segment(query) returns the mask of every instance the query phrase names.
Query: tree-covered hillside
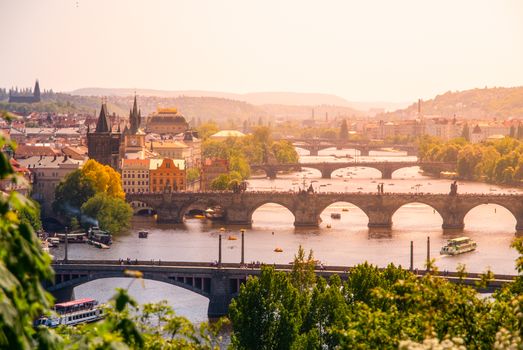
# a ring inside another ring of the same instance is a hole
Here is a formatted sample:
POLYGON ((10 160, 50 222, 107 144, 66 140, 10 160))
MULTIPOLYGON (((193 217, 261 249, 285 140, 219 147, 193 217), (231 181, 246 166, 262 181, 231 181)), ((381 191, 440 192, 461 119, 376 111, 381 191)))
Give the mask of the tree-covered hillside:
MULTIPOLYGON (((511 88, 492 88, 476 89, 453 92, 449 91, 432 99, 422 102, 422 113, 425 115, 440 115, 444 117, 450 117, 455 116, 470 119, 477 119, 496 118, 500 119, 513 118, 523 118, 523 87, 515 87, 511 88)), ((407 118, 416 116, 418 109, 417 102, 407 108, 384 114, 382 117, 388 117, 407 118)))

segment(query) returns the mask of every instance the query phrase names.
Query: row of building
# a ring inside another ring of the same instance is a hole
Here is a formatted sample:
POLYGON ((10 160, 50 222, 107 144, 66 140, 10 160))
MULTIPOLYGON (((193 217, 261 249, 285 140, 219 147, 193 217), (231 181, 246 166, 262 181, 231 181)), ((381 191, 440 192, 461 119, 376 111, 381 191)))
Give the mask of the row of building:
MULTIPOLYGON (((30 184, 32 197, 39 202, 44 216, 52 216, 52 205, 56 188, 68 174, 82 167, 88 158, 110 166, 120 172, 123 190, 127 193, 156 193, 208 189, 213 180, 220 175, 229 171, 228 161, 210 159, 202 160, 202 142, 195 131, 189 129, 187 122, 175 109, 159 110, 151 125, 161 129, 163 136, 159 138, 146 133, 140 126, 141 116, 135 96, 134 104, 129 116, 129 122, 122 128, 120 124, 115 126, 104 102, 93 131, 88 125, 84 143, 88 146, 69 145, 58 148, 56 143, 24 143, 22 139, 16 150, 10 150, 13 167, 27 180, 25 185, 14 188, 15 184, 0 182, 0 187, 5 191, 14 189, 27 191, 30 184), (192 177, 187 178, 192 169, 192 177)), ((56 134, 56 129, 48 128, 37 134, 47 133, 40 141, 45 141, 49 137, 56 134)), ((25 128, 25 135, 32 135, 30 128, 25 128)))

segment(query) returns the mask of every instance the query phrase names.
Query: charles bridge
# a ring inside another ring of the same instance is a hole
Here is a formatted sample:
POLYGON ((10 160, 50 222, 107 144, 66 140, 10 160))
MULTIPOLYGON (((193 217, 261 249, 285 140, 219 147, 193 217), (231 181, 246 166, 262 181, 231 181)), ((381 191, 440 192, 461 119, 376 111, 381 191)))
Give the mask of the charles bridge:
POLYGON ((359 142, 344 140, 338 140, 315 138, 306 139, 296 138, 291 139, 284 139, 290 142, 295 146, 309 151, 311 156, 318 156, 318 151, 334 147, 339 150, 344 149, 354 149, 359 151, 361 156, 369 156, 370 151, 375 151, 385 149, 393 149, 407 152, 407 156, 414 156, 418 154, 418 147, 413 144, 389 144, 365 142, 359 142))
POLYGON ((286 164, 254 164, 250 166, 252 171, 264 171, 269 178, 276 179, 278 171, 298 171, 304 168, 310 168, 320 170, 322 178, 331 178, 333 172, 339 169, 354 167, 364 167, 376 169, 380 171, 383 179, 391 179, 393 172, 402 168, 417 166, 423 167, 424 169, 438 174, 442 171, 455 171, 456 167, 456 162, 426 162, 392 161, 385 161, 363 162, 360 161, 356 162, 324 162, 308 163, 286 164))
MULTIPOLYGON (((226 315, 230 301, 239 293, 240 287, 249 277, 259 275, 261 270, 259 265, 251 266, 241 263, 177 262, 132 261, 128 263, 112 260, 70 260, 66 261, 55 261, 52 265, 55 272, 55 280, 44 287, 55 296, 58 301, 70 300, 74 299, 74 287, 99 279, 124 277, 133 278, 138 270, 144 279, 160 281, 192 291, 209 299, 208 312, 208 317, 217 317, 226 315)), ((337 273, 342 279, 346 279, 350 273, 351 267, 333 266, 322 266, 315 269, 316 274, 326 278, 337 273)), ((440 275, 450 281, 474 286, 481 278, 479 274, 470 273, 464 278, 460 279, 456 273, 451 272, 440 275)), ((490 292, 512 282, 516 276, 508 275, 496 275, 483 290, 490 292)), ((290 271, 292 265, 272 265, 276 269, 282 271, 290 271)), ((420 277, 427 272, 413 270, 420 277)))
POLYGON ((398 209, 407 204, 414 203, 426 204, 439 213, 443 220, 442 229, 463 229, 465 215, 475 207, 485 204, 495 204, 506 208, 516 219, 516 231, 523 231, 523 195, 515 194, 502 195, 484 194, 458 194, 454 195, 444 194, 400 193, 367 193, 325 192, 319 193, 303 191, 297 192, 256 192, 250 191, 237 193, 228 191, 218 192, 179 192, 127 194, 126 198, 129 202, 136 201, 142 202, 157 212, 157 221, 161 223, 183 223, 185 214, 194 209, 204 210, 214 206, 221 206, 224 211, 224 223, 248 226, 252 224, 252 216, 255 210, 264 204, 273 203, 281 205, 289 210, 294 216, 294 226, 302 226, 317 227, 321 221, 320 215, 330 205, 339 202, 351 203, 361 209, 368 216, 368 227, 391 228, 393 215, 398 209))

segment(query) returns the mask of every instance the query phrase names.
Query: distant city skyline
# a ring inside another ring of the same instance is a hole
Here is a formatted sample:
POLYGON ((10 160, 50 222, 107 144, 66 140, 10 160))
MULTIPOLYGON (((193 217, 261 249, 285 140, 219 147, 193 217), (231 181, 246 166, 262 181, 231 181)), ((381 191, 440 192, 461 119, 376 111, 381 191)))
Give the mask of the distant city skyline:
POLYGON ((428 99, 448 91, 499 86, 508 87, 523 85, 523 23, 523 2, 517 0, 491 1, 423 1, 409 0, 387 1, 250 1, 232 0, 158 1, 46 0, 40 1, 18 0, 0 2, 0 50, 0 87, 33 87, 36 78, 40 80, 42 89, 69 91, 87 87, 171 90, 197 90, 239 93, 262 92, 300 92, 333 94, 350 101, 410 102, 419 98, 428 99))

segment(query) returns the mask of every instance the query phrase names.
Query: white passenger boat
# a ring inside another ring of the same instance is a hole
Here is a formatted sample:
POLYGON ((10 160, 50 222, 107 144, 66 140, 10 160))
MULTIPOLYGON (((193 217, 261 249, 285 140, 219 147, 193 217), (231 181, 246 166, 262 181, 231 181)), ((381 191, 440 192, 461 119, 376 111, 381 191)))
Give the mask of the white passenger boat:
POLYGON ((57 327, 60 325, 74 325, 82 323, 94 322, 103 318, 103 312, 96 300, 88 298, 84 298, 67 302, 55 304, 54 309, 54 315, 48 317, 46 316, 37 319, 34 324, 35 326, 44 325, 52 328, 57 327))
POLYGON ((468 237, 459 237, 457 238, 448 240, 447 245, 441 248, 440 254, 445 255, 456 255, 476 250, 477 244, 473 240, 468 237))

